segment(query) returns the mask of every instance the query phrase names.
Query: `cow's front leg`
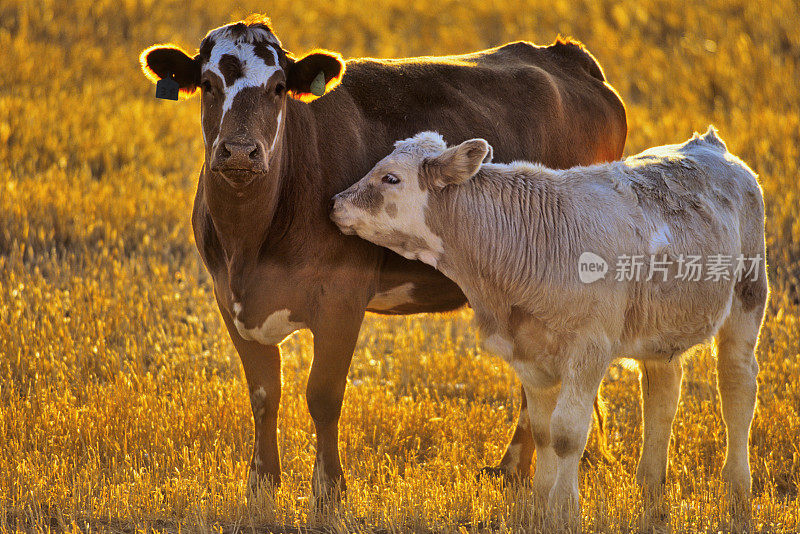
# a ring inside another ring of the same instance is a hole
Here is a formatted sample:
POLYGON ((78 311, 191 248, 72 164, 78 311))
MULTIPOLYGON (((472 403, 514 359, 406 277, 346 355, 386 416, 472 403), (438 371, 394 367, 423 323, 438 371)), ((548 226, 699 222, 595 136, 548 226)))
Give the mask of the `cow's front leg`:
POLYGON ((318 504, 337 499, 346 489, 338 448, 338 426, 345 389, 347 375, 364 313, 363 309, 355 309, 351 306, 334 303, 320 306, 323 311, 312 327, 314 338, 314 357, 307 383, 307 404, 316 429, 317 441, 316 457, 312 477, 312 486, 313 496, 318 504))
POLYGON ((265 345, 243 339, 239 334, 227 312, 220 306, 225 323, 240 358, 246 379, 254 422, 255 437, 248 478, 248 486, 251 493, 263 484, 279 486, 281 477, 281 470, 277 439, 277 419, 282 387, 280 354, 278 347, 273 345, 265 345))

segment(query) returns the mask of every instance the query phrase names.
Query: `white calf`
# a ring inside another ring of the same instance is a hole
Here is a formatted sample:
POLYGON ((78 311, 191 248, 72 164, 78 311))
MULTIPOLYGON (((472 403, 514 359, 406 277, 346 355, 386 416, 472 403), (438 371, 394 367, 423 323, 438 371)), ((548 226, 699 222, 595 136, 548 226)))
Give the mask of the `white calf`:
POLYGON ((664 482, 670 430, 680 393, 680 355, 691 347, 715 336, 718 349, 719 388, 729 444, 722 474, 738 495, 750 494, 748 438, 756 397, 758 368, 754 354, 768 291, 765 268, 764 205, 755 174, 728 150, 711 127, 707 133, 681 144, 654 148, 620 162, 555 171, 533 163, 483 164, 492 152, 486 140, 474 139, 448 149, 439 134, 427 132, 397 143, 395 151, 376 165, 363 179, 336 197, 331 217, 340 229, 434 266, 457 283, 468 297, 489 349, 511 362, 525 388, 537 454, 534 488, 548 497, 550 510, 561 508, 574 512, 578 499, 578 466, 590 426, 593 402, 602 377, 615 357, 637 358, 642 369, 645 436, 637 478, 654 489, 664 482))

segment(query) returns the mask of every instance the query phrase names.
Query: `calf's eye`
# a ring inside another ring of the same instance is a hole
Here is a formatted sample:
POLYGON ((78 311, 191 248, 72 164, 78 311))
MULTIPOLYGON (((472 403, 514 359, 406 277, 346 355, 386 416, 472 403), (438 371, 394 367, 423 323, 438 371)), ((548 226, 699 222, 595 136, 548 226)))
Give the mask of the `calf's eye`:
POLYGON ((383 183, 392 184, 398 184, 401 180, 396 176, 390 173, 391 174, 387 174, 382 177, 382 181, 383 183))

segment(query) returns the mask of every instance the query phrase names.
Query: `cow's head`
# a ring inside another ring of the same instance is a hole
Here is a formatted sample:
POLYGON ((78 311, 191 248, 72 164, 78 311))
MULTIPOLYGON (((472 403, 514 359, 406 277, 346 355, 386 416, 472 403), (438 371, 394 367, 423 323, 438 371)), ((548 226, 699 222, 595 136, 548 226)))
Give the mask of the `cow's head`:
POLYGON ((287 110, 287 98, 309 101, 333 89, 338 83, 344 71, 344 64, 339 54, 317 50, 297 60, 283 49, 265 17, 252 17, 244 21, 231 24, 213 30, 203 39, 198 53, 192 57, 174 45, 156 45, 145 50, 140 59, 145 74, 154 82, 169 77, 178 82, 182 95, 191 96, 199 89, 202 95, 201 116, 205 147, 205 168, 233 188, 242 189, 267 172, 274 163, 274 159, 281 149, 287 110))
POLYGON ((455 186, 475 176, 483 162, 492 161, 492 148, 484 139, 471 139, 449 149, 440 135, 434 132, 422 132, 411 138, 396 142, 394 151, 375 165, 366 176, 346 190, 334 196, 331 218, 344 234, 355 234, 376 244, 387 247, 410 259, 419 259, 435 267, 442 252, 442 240, 428 225, 429 198, 448 186, 455 186))

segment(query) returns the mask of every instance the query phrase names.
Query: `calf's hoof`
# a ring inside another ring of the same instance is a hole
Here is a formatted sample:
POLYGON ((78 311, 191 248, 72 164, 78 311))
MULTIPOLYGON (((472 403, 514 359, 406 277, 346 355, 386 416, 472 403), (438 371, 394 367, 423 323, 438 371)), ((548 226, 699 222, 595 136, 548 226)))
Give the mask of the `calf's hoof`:
POLYGON ((655 484, 641 486, 642 500, 642 513, 640 521, 640 530, 643 532, 667 532, 669 528, 670 512, 670 505, 665 493, 665 484, 655 484))
POLYGON ((577 507, 572 503, 568 502, 557 504, 557 503, 548 502, 543 532, 581 533, 580 515, 577 507))

